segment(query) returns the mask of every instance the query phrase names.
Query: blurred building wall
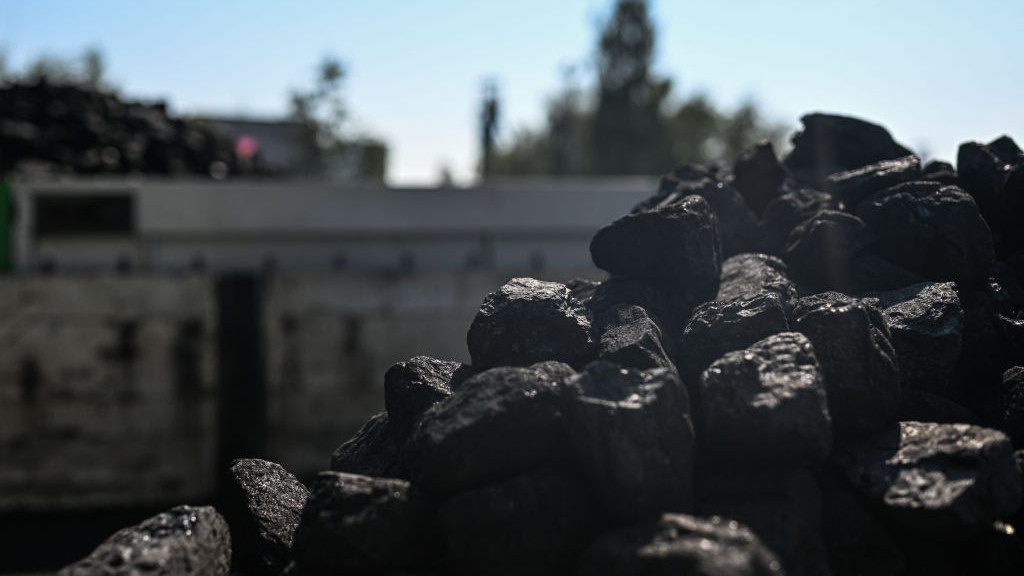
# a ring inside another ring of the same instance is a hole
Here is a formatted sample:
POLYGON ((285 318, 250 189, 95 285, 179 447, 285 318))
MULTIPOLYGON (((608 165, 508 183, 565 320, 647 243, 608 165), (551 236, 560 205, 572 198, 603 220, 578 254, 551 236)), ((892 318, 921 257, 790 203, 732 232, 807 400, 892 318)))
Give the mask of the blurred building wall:
POLYGON ((598 228, 626 212, 655 189, 656 181, 648 177, 599 180, 587 179, 558 179, 494 182, 472 189, 398 189, 373 184, 333 185, 280 181, 222 183, 133 180, 15 182, 14 196, 18 211, 15 227, 15 269, 26 271, 45 269, 94 271, 119 267, 164 272, 201 268, 212 273, 260 269, 269 265, 279 269, 312 271, 329 269, 418 271, 529 268, 565 269, 590 266, 589 239, 598 228))
POLYGON ((0 508, 102 506, 201 501, 212 495, 228 456, 264 456, 303 476, 328 467, 331 452, 383 406, 383 376, 390 365, 420 354, 469 362, 464 336, 484 296, 517 275, 554 280, 601 276, 590 264, 588 241, 598 227, 622 214, 655 187, 651 180, 639 179, 615 186, 559 181, 493 185, 483 190, 397 190, 381 187, 339 189, 317 185, 78 182, 16 183, 16 271, 0 281, 0 486, 0 508), (232 338, 244 337, 237 326, 222 326, 233 292, 222 290, 224 277, 241 274, 259 286, 252 315, 260 329, 258 345, 231 348, 232 338), (234 374, 249 366, 261 371, 258 385, 234 374), (217 357, 225 350, 233 350, 231 359, 217 357), (257 393, 261 402, 242 402, 257 393))
POLYGON ((0 509, 132 505, 153 501, 189 501, 209 495, 213 487, 217 389, 214 379, 214 301, 209 278, 198 276, 100 276, 84 277, 0 277, 0 509))

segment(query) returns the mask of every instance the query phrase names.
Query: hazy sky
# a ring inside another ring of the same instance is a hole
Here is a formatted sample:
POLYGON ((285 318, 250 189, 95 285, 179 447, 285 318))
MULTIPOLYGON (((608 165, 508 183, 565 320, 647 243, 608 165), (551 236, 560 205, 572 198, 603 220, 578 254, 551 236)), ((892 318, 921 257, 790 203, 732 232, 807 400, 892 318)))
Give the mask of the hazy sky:
MULTIPOLYGON (((559 89, 565 67, 577 65, 583 85, 592 81, 591 66, 600 22, 611 12, 613 0, 518 0, 511 2, 456 0, 320 0, 303 2, 179 0, 163 3, 128 0, 0 0, 0 46, 6 51, 9 66, 16 69, 42 53, 71 58, 90 45, 99 47, 106 57, 110 79, 130 98, 166 98, 174 111, 279 116, 287 112, 288 90, 311 84, 317 62, 326 54, 337 54, 348 67, 345 95, 358 129, 384 138, 390 146, 389 179, 393 184, 434 183, 445 165, 463 182, 471 178, 478 154, 478 114, 483 81, 493 77, 501 89, 504 136, 517 126, 540 124, 546 101, 559 89)), ((989 140, 1005 132, 1024 142, 1024 0, 923 1, 654 0, 651 4, 658 32, 656 71, 673 79, 679 99, 701 90, 726 109, 752 97, 771 118, 796 126, 801 113, 818 110, 847 113, 882 123, 904 144, 935 157, 955 160, 956 147, 962 140, 989 140)))

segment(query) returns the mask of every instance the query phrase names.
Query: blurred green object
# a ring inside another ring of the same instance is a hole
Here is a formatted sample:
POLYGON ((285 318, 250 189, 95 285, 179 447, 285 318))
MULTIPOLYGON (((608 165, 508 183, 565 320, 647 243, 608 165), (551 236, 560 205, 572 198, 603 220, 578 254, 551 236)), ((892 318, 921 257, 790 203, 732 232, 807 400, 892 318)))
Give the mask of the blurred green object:
POLYGON ((12 189, 8 181, 4 178, 0 176, 0 272, 10 272, 12 268, 11 245, 12 219, 12 210, 11 195, 12 189))

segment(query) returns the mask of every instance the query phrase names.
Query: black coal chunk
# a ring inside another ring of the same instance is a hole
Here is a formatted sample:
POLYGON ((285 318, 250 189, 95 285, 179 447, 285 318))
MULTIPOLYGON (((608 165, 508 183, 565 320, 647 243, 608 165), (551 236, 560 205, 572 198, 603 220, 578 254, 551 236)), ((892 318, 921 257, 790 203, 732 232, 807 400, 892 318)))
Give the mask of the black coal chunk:
POLYGON ((770 142, 765 141, 752 146, 742 153, 733 165, 730 184, 739 191, 756 216, 760 216, 768 204, 780 194, 780 188, 785 180, 787 175, 785 170, 779 162, 773 146, 770 142))
POLYGON ((660 366, 669 367, 678 345, 675 330, 680 323, 666 291, 649 282, 613 276, 596 286, 588 303, 593 319, 592 323, 600 343, 599 358, 639 368, 646 368, 660 366))
POLYGON ((832 196, 825 192, 809 189, 799 188, 792 190, 787 190, 765 207, 760 223, 762 250, 770 254, 782 255, 792 231, 801 223, 811 218, 823 210, 837 208, 832 196))
POLYGON ((817 477, 821 499, 821 533, 833 576, 904 576, 906 572, 906 560, 898 543, 891 532, 862 499, 846 482, 831 471, 825 471, 817 477))
POLYGON ((565 473, 549 470, 543 470, 511 478, 504 482, 461 493, 443 503, 437 513, 437 525, 449 559, 449 565, 459 573, 505 575, 513 576, 532 574, 557 576, 571 573, 579 555, 589 542, 600 525, 585 485, 565 473))
POLYGON ((939 182, 945 184, 957 184, 959 180, 956 169, 948 162, 936 160, 932 160, 924 164, 921 170, 920 179, 925 180, 939 182))
POLYGON ((874 237, 872 251, 932 281, 980 281, 988 276, 994 264, 994 254, 991 234, 972 197, 958 187, 931 182, 912 182, 896 186, 870 196, 859 205, 856 213, 867 225, 874 237))
POLYGON ((474 369, 483 369, 496 366, 525 366, 547 360, 560 361, 578 365, 593 359, 596 352, 591 332, 591 324, 585 308, 573 298, 565 285, 528 278, 514 278, 486 297, 467 334, 467 344, 474 369))
POLYGON ((705 166, 693 163, 680 163, 672 171, 662 175, 659 181, 657 193, 634 206, 631 212, 637 212, 650 209, 660 203, 664 198, 678 190, 681 186, 693 186, 698 185, 705 180, 715 180, 719 177, 717 168, 705 166))
POLYGON ((442 496, 509 478, 536 468, 560 462, 566 455, 566 444, 561 421, 561 380, 576 373, 568 366, 554 361, 526 367, 504 367, 490 369, 474 376, 465 382, 458 393, 428 409, 411 439, 410 463, 416 483, 431 493, 442 496))
POLYGON ((94 576, 98 574, 114 576, 144 574, 154 574, 227 576, 231 568, 231 539, 228 525, 222 516, 212 507, 178 506, 133 526, 120 530, 108 538, 86 557, 58 571, 59 576, 94 576))
POLYGON ((609 327, 627 322, 633 316, 630 307, 639 306, 653 319, 657 321, 664 331, 668 331, 680 321, 674 310, 669 292, 655 284, 647 281, 617 277, 611 277, 601 283, 594 288, 592 296, 587 305, 593 317, 593 325, 597 331, 603 331, 609 327))
POLYGON ((946 396, 931 393, 912 388, 902 388, 899 415, 899 421, 917 421, 953 424, 957 423, 982 424, 980 417, 971 410, 960 403, 946 396))
POLYGON ((986 146, 1003 162, 1011 166, 1024 160, 1024 152, 1016 143, 1012 138, 1007 135, 1002 135, 991 142, 986 146))
POLYGON ((743 349, 774 334, 787 331, 789 327, 784 303, 777 293, 761 292, 751 297, 726 303, 714 301, 704 303, 696 308, 682 333, 679 356, 677 364, 685 382, 695 384, 704 370, 713 362, 728 352, 743 349))
POLYGON ((258 459, 238 459, 233 462, 230 469, 232 481, 229 485, 229 505, 224 512, 230 525, 235 562, 247 573, 277 576, 290 562, 294 534, 309 493, 305 486, 293 475, 276 463, 258 459))
POLYGON ((750 298, 764 292, 778 294, 788 311, 797 297, 796 285, 787 277, 787 268, 784 262, 777 257, 758 253, 744 253, 730 257, 723 262, 719 290, 716 301, 726 303, 750 298))
POLYGON ((639 204, 633 209, 633 213, 649 210, 655 210, 683 200, 690 195, 699 195, 707 201, 717 218, 723 257, 753 249, 757 241, 757 218, 738 191, 716 178, 705 177, 697 181, 680 181, 670 193, 662 192, 639 204))
POLYGON ((419 419, 428 408, 451 395, 454 390, 473 373, 473 368, 459 362, 440 360, 426 356, 417 356, 407 361, 398 363, 390 367, 386 373, 384 387, 386 408, 390 424, 399 436, 408 436, 419 419))
POLYGON ((888 188, 901 183, 919 179, 921 172, 920 160, 915 154, 891 160, 884 160, 865 166, 829 175, 826 181, 826 190, 845 204, 847 209, 852 210, 865 198, 872 193, 888 188))
POLYGON ((784 573, 779 560, 750 529, 733 520, 719 517, 702 518, 681 514, 664 514, 655 522, 641 524, 612 532, 596 540, 582 556, 577 572, 579 576, 629 576, 642 574, 659 575, 682 574, 697 576, 743 575, 748 576, 779 576, 784 573))
POLYGON ((569 290, 572 297, 585 306, 588 306, 590 301, 594 294, 594 292, 601 282, 585 278, 575 278, 566 282, 566 286, 569 290))
POLYGON ((712 364, 701 376, 698 395, 697 435, 701 460, 722 468, 756 470, 761 467, 783 467, 821 460, 828 454, 832 444, 832 425, 828 410, 824 379, 811 343, 804 335, 793 332, 785 332, 764 339, 741 351, 730 352, 712 364))
POLYGON ((638 371, 607 362, 595 362, 582 372, 566 381, 566 385, 573 393, 566 400, 566 430, 575 459, 606 513, 614 522, 623 523, 651 519, 666 511, 691 511, 693 504, 694 433, 688 394, 673 371, 665 369, 638 371))
POLYGON ((688 196, 682 200, 657 209, 626 215, 601 229, 594 236, 590 245, 591 255, 596 266, 615 275, 650 281, 665 289, 672 299, 674 308, 687 314, 694 305, 714 298, 718 291, 721 255, 717 219, 707 201, 699 196, 688 196))
POLYGON ((303 573, 314 574, 358 573, 375 572, 391 569, 415 568, 425 566, 428 560, 429 525, 432 512, 428 503, 410 483, 403 480, 324 471, 319 473, 310 488, 310 494, 295 534, 293 550, 296 563, 303 573))
POLYGON ((863 300, 880 308, 888 326, 899 362, 900 381, 903 388, 912 388, 949 396, 955 396, 952 386, 952 375, 961 352, 964 317, 954 282, 934 283, 929 282, 912 285, 899 290, 869 293, 863 300))
POLYGON ((989 397, 985 407, 986 419, 990 425, 1002 431, 1008 435, 1016 448, 1024 448, 1024 366, 1016 366, 1004 371, 1001 384, 989 393, 989 397))
POLYGON ((351 438, 338 447, 332 455, 330 469, 335 471, 374 476, 408 479, 410 475, 408 467, 408 445, 416 424, 427 409, 449 396, 474 372, 471 367, 458 362, 440 360, 425 356, 419 356, 392 366, 385 374, 385 404, 387 411, 375 415, 351 438))
POLYGON ((959 145, 957 164, 960 185, 974 196, 985 217, 992 217, 994 209, 998 206, 998 199, 1004 183, 1008 166, 989 146, 976 142, 966 142, 959 145))
POLYGON ((992 230, 997 252, 1001 256, 1005 256, 1024 247, 1024 232, 1019 222, 1020 216, 1024 211, 1024 154, 1011 138, 1003 136, 986 145, 970 141, 961 145, 958 152, 959 184, 974 197, 982 214, 992 230))
POLYGON ((966 424, 911 423, 903 422, 865 440, 836 446, 831 458, 846 479, 859 491, 908 529, 916 533, 947 537, 968 535, 989 526, 998 519, 1014 512, 1021 504, 1021 473, 1016 464, 1009 438, 1000 431, 966 424))
POLYGON ((814 113, 802 117, 803 130, 792 137, 793 148, 783 162, 789 172, 800 180, 821 188, 829 175, 865 166, 884 160, 896 159, 910 155, 911 151, 895 142, 889 132, 883 127, 855 118, 828 114, 814 113))
POLYGON ((834 292, 827 292, 799 299, 793 313, 793 329, 805 335, 813 343, 814 351, 824 373, 830 411, 836 435, 840 437, 861 436, 876 432, 896 420, 900 403, 901 391, 897 357, 885 322, 877 308, 863 301, 834 292))
POLYGON ((371 417, 354 436, 340 445, 332 454, 330 468, 334 471, 373 476, 407 478, 409 474, 403 456, 404 445, 408 438, 396 433, 386 412, 381 412, 371 417))
POLYGON ((856 257, 869 242, 865 223, 852 214, 835 210, 823 210, 795 227, 788 238, 783 256, 793 277, 798 281, 822 290, 855 291, 858 285, 853 263, 856 257))
POLYGON ((970 392, 976 392, 998 384, 1005 370, 1020 364, 1024 354, 1024 318, 1008 292, 992 277, 985 281, 973 284, 957 283, 957 293, 964 311, 963 349, 957 369, 958 378, 962 388, 970 392))
POLYGON ((598 358, 604 360, 640 369, 655 368, 676 368, 663 346, 663 333, 657 322, 640 306, 630 306, 619 310, 619 323, 607 326, 601 333, 598 358))
POLYGON ((737 493, 702 495, 699 501, 698 514, 722 516, 736 520, 752 529, 771 550, 779 556, 787 574, 791 576, 829 574, 828 560, 821 536, 821 499, 816 480, 808 470, 800 469, 768 480, 760 473, 756 479, 749 479, 749 486, 737 493))
POLYGON ((852 264, 854 269, 850 275, 853 279, 853 284, 850 288, 849 293, 875 291, 895 290, 928 281, 925 277, 890 261, 874 253, 865 251, 854 256, 852 264))

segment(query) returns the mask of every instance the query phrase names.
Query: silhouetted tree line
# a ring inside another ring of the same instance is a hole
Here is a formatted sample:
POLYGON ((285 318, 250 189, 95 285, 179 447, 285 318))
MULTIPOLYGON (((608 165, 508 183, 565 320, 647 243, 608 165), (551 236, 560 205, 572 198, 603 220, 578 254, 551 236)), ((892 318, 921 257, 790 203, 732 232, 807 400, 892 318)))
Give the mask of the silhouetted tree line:
POLYGON ((762 139, 772 141, 778 148, 786 131, 784 127, 765 120, 752 102, 747 102, 731 113, 718 109, 703 95, 692 96, 677 104, 673 102, 671 80, 657 76, 651 70, 655 33, 645 0, 619 0, 600 37, 596 62, 598 82, 589 96, 570 82, 549 104, 546 125, 536 129, 519 129, 508 143, 494 151, 484 175, 661 174, 682 161, 709 164, 731 162, 746 148, 762 139))
POLYGON ((300 143, 308 160, 303 168, 307 173, 324 174, 330 171, 332 162, 340 158, 357 164, 348 168, 356 176, 383 179, 386 171, 387 145, 379 139, 364 135, 353 134, 349 128, 349 113, 341 91, 347 70, 337 57, 328 54, 319 63, 316 76, 311 87, 292 91, 290 95, 291 118, 304 126, 303 137, 300 143))

